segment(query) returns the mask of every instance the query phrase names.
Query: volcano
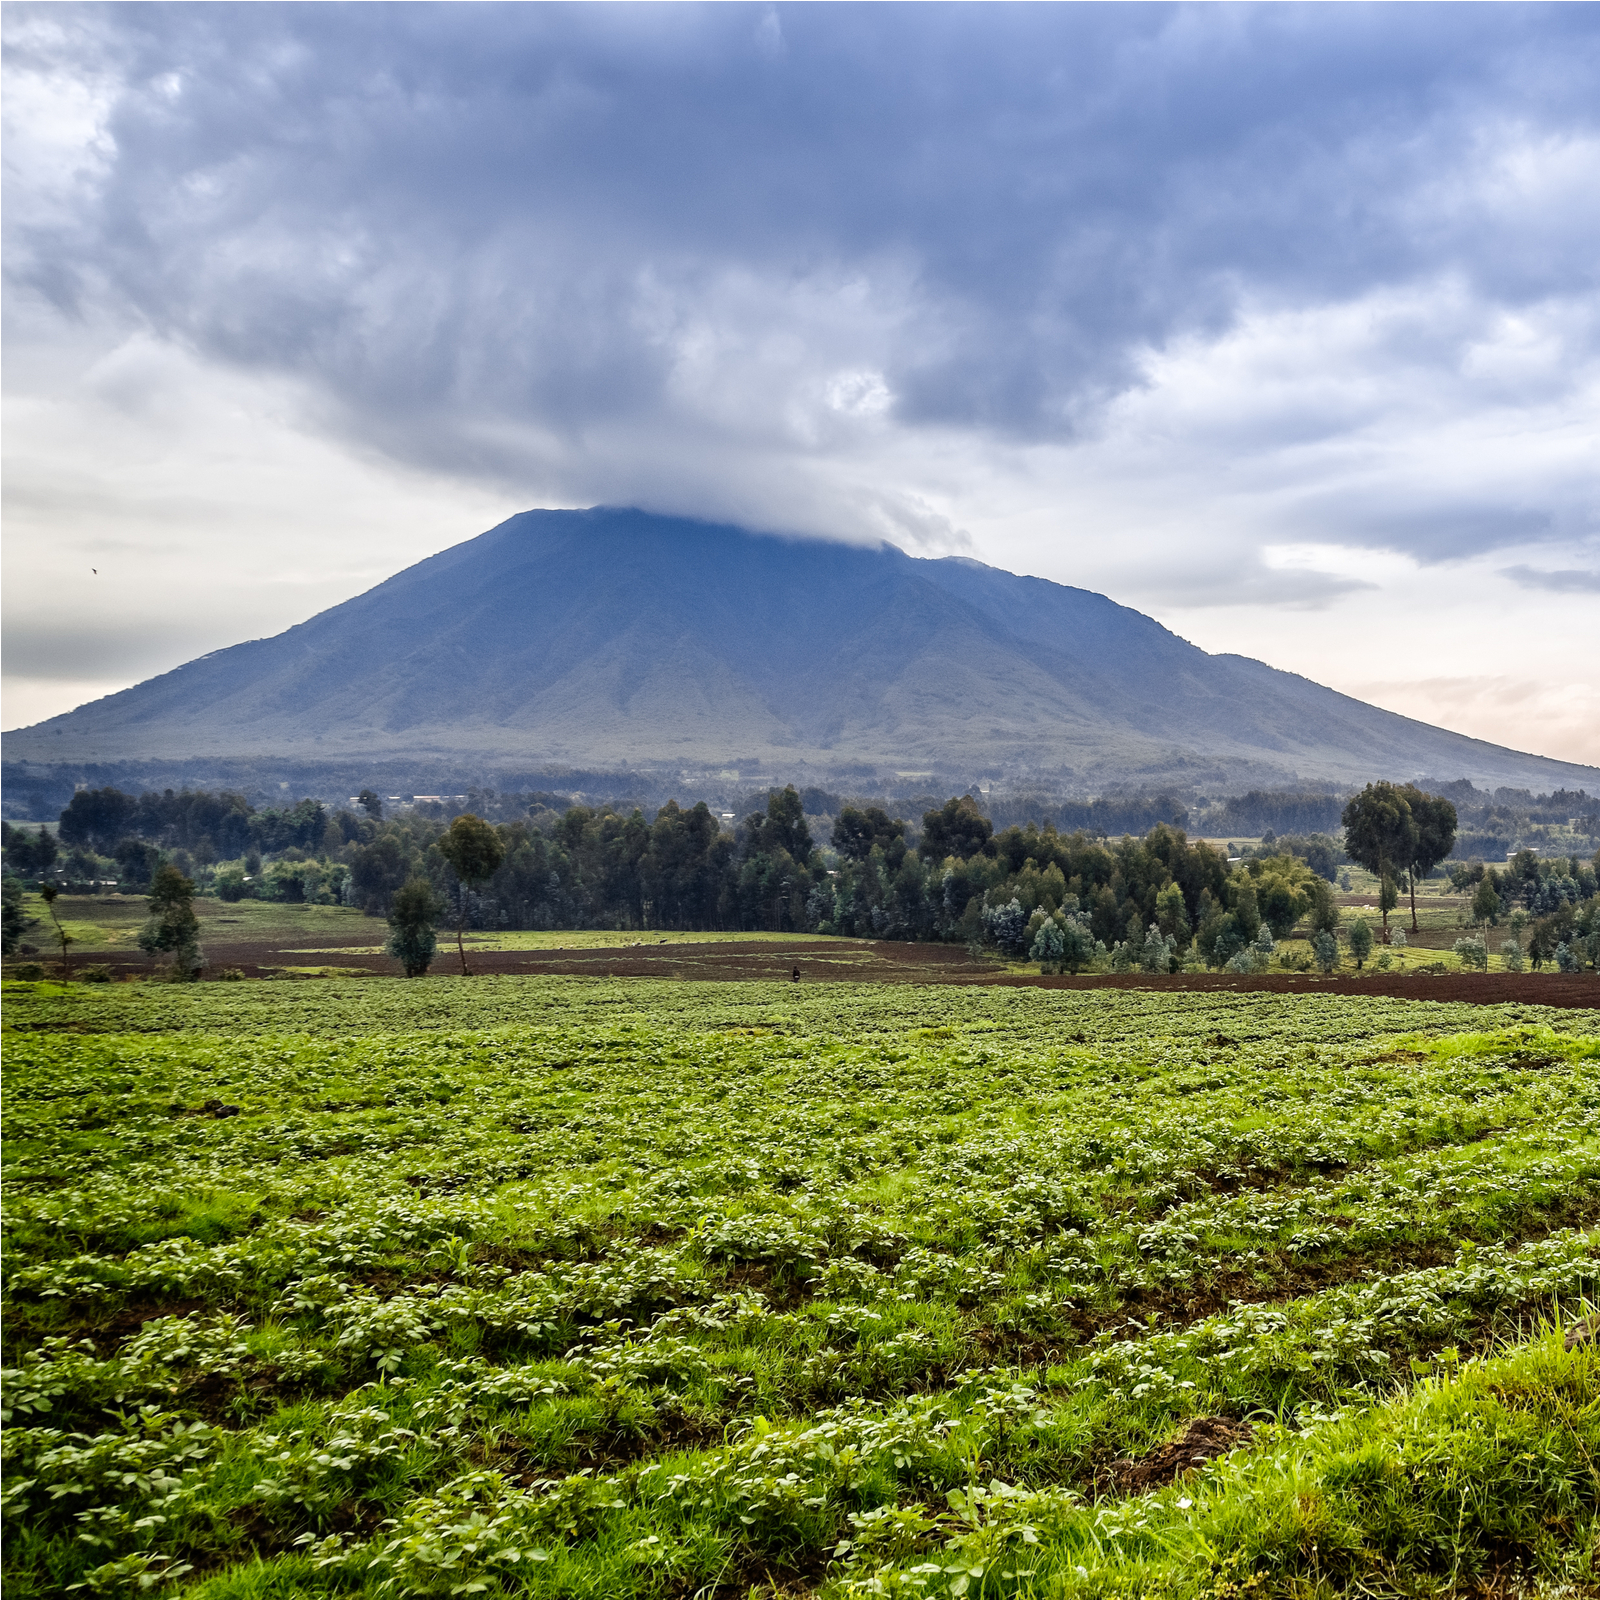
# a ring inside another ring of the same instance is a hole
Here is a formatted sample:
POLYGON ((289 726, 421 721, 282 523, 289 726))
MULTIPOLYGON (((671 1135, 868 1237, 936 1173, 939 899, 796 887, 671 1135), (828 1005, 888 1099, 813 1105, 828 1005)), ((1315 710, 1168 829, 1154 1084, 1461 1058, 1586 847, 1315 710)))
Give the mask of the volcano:
POLYGON ((219 650, 152 679, 6 737, 7 759, 56 764, 206 758, 455 760, 475 765, 728 768, 775 773, 1034 774, 1078 782, 1404 779, 1428 773, 1540 788, 1596 782, 1596 769, 1525 755, 1393 714, 1243 656, 1206 654, 1145 615, 1095 593, 955 558, 917 559, 896 548, 779 537, 631 509, 529 510, 275 636, 219 650))

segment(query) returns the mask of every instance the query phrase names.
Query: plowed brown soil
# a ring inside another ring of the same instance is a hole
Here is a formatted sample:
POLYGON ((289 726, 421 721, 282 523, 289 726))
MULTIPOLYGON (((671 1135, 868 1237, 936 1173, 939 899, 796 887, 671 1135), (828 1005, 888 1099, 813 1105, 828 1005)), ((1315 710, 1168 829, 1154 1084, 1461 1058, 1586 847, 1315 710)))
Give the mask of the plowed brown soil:
MULTIPOLYGON (((738 981, 791 981, 797 969, 800 982, 945 983, 1017 987, 1208 990, 1287 993, 1331 993, 1486 1004, 1519 1003, 1568 1008, 1600 1008, 1600 974, 1374 974, 1358 978, 1284 974, 1253 977, 1229 974, 1043 976, 1007 970, 994 960, 974 959, 960 946, 858 940, 730 941, 543 950, 468 951, 473 973, 738 981)), ((347 974, 398 975, 398 964, 381 954, 348 954, 349 929, 331 935, 326 950, 302 929, 275 941, 252 938, 232 940, 211 931, 205 939, 208 979, 231 967, 250 977, 311 977, 347 974)), ((148 973, 156 963, 133 949, 81 957, 103 963, 117 976, 148 973)), ((433 971, 444 975, 459 970, 456 953, 443 945, 433 971)), ((373 922, 373 937, 381 937, 383 925, 373 922)))

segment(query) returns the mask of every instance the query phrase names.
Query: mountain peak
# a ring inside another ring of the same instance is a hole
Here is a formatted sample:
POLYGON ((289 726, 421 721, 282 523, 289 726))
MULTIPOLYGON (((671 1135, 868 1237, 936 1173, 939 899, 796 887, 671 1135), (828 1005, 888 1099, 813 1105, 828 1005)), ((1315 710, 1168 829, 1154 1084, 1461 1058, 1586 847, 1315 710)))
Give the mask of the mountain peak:
POLYGON ((1596 770, 1512 752, 1398 716, 1240 656, 1207 654, 1147 617, 1096 593, 996 569, 967 557, 917 558, 897 549, 782 536, 624 507, 525 511, 276 636, 213 652, 161 676, 5 738, 8 758, 57 763, 202 757, 405 758, 613 767, 751 765, 789 773, 871 769, 1047 774, 1062 782, 1334 780, 1449 770, 1492 784, 1594 784, 1596 770))

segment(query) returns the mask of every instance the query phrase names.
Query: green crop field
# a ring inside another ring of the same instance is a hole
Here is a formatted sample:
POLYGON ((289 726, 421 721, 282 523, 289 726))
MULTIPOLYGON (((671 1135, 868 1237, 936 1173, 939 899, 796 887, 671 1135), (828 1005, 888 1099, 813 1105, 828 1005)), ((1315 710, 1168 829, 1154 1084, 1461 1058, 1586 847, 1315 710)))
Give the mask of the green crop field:
POLYGON ((1301 1596, 1600 1592, 1600 1362, 1582 1324, 1600 1290, 1600 1013, 1313 994, 663 982, 491 976, 333 984, 6 985, 5 1567, 8 1594, 684 1596, 1301 1596))

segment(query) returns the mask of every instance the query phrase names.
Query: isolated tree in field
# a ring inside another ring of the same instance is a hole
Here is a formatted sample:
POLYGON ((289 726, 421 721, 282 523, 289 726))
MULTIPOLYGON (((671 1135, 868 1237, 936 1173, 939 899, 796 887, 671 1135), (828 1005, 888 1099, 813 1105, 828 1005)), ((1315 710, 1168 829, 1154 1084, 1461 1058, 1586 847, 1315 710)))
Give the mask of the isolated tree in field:
POLYGON ((1370 784, 1346 805, 1342 815, 1347 853, 1380 880, 1380 906, 1383 917, 1382 943, 1389 943, 1388 908, 1382 906, 1382 881, 1409 866, 1417 854, 1417 827, 1404 791, 1389 782, 1370 784))
POLYGON ((1357 918, 1349 930, 1348 940, 1351 953, 1356 962, 1358 971, 1362 969, 1366 959, 1370 956, 1374 941, 1372 932, 1365 918, 1357 918))
POLYGON ((1502 902, 1490 877, 1486 874, 1478 883, 1471 905, 1471 917, 1480 924, 1482 942, 1487 949, 1487 928, 1496 923, 1502 910, 1502 902))
POLYGON ((438 850, 454 872, 458 880, 457 927, 458 950, 463 976, 469 971, 464 951, 464 933, 469 891, 485 884, 492 878, 504 859, 505 847, 494 827, 473 814, 467 813, 455 818, 437 843, 438 850))
POLYGON ((167 954, 171 959, 173 976, 190 980, 198 974, 202 961, 198 940, 199 926, 193 907, 194 884, 173 865, 165 863, 157 867, 152 877, 148 902, 149 918, 138 936, 139 948, 150 954, 167 954))
POLYGON ((1456 808, 1448 798, 1428 794, 1412 785, 1406 785, 1401 791, 1409 807, 1415 828, 1415 840, 1407 870, 1409 882, 1413 933, 1419 931, 1416 907, 1416 884, 1419 877, 1424 877, 1448 857, 1454 847, 1458 824, 1456 808))
POLYGON ((1506 971, 1522 972, 1524 963, 1523 932, 1530 920, 1526 911, 1519 907, 1513 910, 1509 918, 1511 936, 1501 947, 1506 971))
POLYGON ((67 949, 73 938, 66 933, 55 910, 55 902, 60 892, 58 886, 52 883, 41 885, 40 894, 51 916, 61 948, 62 969, 64 974, 68 971, 68 960, 67 949))
POLYGON ((391 931, 385 946, 385 952, 401 963, 407 978, 425 975, 437 952, 436 921, 441 909, 438 898, 431 884, 422 879, 413 879, 402 886, 393 896, 388 922, 391 931))

